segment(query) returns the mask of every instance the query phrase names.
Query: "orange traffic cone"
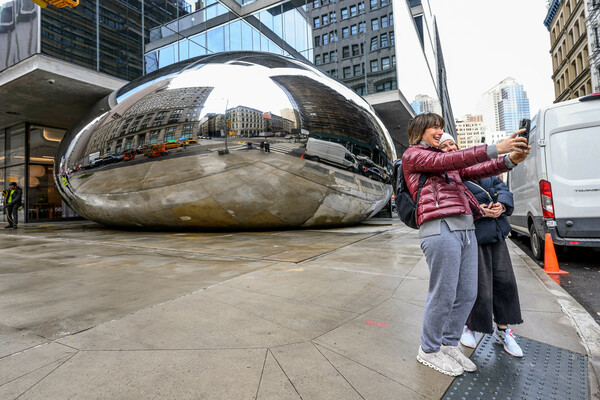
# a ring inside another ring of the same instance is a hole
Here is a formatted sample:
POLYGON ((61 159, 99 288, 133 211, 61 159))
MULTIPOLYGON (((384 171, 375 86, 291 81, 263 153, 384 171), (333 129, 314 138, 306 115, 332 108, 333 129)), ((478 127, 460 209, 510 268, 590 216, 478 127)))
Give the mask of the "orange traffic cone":
POLYGON ((553 243, 552 238, 550 233, 546 233, 545 238, 545 244, 544 267, 544 271, 548 274, 568 274, 569 272, 559 269, 558 263, 553 243))

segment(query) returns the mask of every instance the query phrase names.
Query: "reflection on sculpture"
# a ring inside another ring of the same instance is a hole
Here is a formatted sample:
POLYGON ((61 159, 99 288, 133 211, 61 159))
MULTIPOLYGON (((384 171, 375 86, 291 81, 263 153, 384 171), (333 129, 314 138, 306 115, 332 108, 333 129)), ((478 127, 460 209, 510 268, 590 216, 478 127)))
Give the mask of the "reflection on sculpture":
POLYGON ((252 52, 232 52, 200 57, 169 66, 130 83, 103 100, 65 136, 56 158, 55 179, 66 202, 82 216, 107 225, 123 226, 249 229, 263 227, 287 227, 349 225, 374 215, 386 204, 391 194, 388 175, 395 153, 390 136, 370 106, 350 89, 308 64, 278 55, 252 52))

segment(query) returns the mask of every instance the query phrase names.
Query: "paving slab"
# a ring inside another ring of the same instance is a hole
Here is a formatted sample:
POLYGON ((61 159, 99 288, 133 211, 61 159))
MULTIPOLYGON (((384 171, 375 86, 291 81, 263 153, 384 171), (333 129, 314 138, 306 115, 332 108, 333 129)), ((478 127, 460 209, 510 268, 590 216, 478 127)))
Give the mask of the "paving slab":
MULTIPOLYGON (((334 399, 440 399, 454 380, 416 362, 429 273, 416 233, 396 220, 376 219, 353 227, 318 230, 243 232, 142 232, 114 230, 86 221, 45 224, 28 224, 16 231, 0 232, 0 261, 0 276, 0 398, 38 399, 93 398, 334 399)), ((592 396, 598 395, 596 373, 600 357, 600 328, 591 325, 572 299, 559 290, 515 245, 508 244, 519 287, 524 323, 514 327, 517 335, 585 355, 591 359, 589 383, 592 396)))

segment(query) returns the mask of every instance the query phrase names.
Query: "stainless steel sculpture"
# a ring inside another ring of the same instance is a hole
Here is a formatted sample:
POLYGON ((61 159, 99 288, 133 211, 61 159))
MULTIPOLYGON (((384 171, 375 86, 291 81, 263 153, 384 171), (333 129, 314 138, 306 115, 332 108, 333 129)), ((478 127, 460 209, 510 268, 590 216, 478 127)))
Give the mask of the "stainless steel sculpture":
POLYGON ((229 52, 195 58, 169 66, 130 83, 103 100, 65 136, 56 158, 55 179, 65 201, 82 216, 106 225, 133 227, 239 229, 347 225, 356 223, 377 213, 390 198, 389 171, 395 152, 389 134, 368 103, 350 89, 308 64, 278 55, 250 52, 229 52))

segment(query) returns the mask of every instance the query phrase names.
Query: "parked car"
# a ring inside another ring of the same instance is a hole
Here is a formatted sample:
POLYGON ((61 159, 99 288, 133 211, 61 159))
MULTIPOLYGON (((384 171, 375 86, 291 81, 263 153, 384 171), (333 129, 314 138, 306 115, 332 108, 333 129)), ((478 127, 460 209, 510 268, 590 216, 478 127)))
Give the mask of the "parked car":
POLYGON ((199 142, 195 139, 189 138, 191 139, 179 139, 178 142, 183 146, 188 146, 191 144, 195 144, 199 142))
POLYGON ((136 150, 132 149, 128 149, 128 150, 123 151, 120 155, 123 161, 128 161, 135 158, 136 153, 137 154, 136 150))
POLYGON ((359 164, 355 156, 351 153, 341 144, 313 138, 309 138, 306 147, 305 158, 316 161, 321 161, 329 164, 356 172, 359 170, 359 164))
POLYGON ((121 156, 117 155, 116 155, 107 154, 102 157, 96 159, 91 163, 91 167, 97 167, 109 164, 123 160, 121 156))
POLYGON ((168 149, 178 148, 178 147, 182 146, 182 143, 178 141, 172 140, 168 140, 170 141, 164 142, 164 145, 167 150, 168 149))
POLYGON ((558 103, 541 109, 532 120, 529 137, 531 152, 527 159, 515 167, 508 175, 508 185, 514 196, 515 207, 512 215, 508 218, 515 232, 529 236, 533 255, 538 259, 542 259, 544 252, 544 239, 546 233, 550 233, 554 244, 562 246, 583 246, 600 247, 600 157, 595 145, 600 135, 600 92, 577 99, 558 103))
POLYGON ((375 166, 365 165, 367 164, 361 164, 360 167, 360 172, 364 175, 371 179, 374 179, 383 182, 387 181, 386 180, 385 176, 379 168, 375 166))

